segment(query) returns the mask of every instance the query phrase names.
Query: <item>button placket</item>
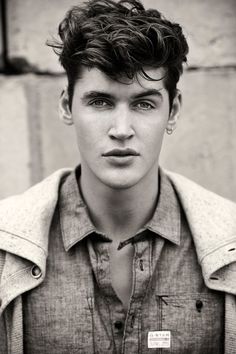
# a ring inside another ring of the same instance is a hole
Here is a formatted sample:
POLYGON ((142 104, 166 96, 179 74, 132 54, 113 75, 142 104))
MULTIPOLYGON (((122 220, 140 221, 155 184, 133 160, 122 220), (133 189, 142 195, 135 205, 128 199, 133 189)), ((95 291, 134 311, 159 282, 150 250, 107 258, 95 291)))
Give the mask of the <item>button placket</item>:
POLYGON ((115 341, 119 347, 121 345, 121 341, 125 331, 126 321, 125 314, 122 304, 117 302, 113 302, 112 306, 110 315, 111 323, 113 327, 115 341))
POLYGON ((137 296, 142 296, 143 289, 147 286, 150 279, 150 269, 151 265, 149 263, 149 258, 150 260, 149 254, 150 248, 148 242, 149 241, 142 241, 135 244, 135 252, 136 266, 135 270, 134 270, 136 274, 135 278, 136 278, 135 290, 136 294, 138 291, 139 295, 137 296))
POLYGON ((97 247, 98 257, 97 269, 98 273, 99 286, 103 289, 104 293, 108 296, 110 295, 112 290, 111 288, 110 277, 109 258, 109 248, 108 250, 109 245, 106 241, 97 247))
POLYGON ((150 246, 148 240, 145 240, 134 243, 135 250, 133 268, 133 282, 133 290, 126 322, 124 337, 122 346, 124 352, 128 352, 133 344, 134 339, 139 341, 141 340, 139 334, 142 318, 142 310, 143 300, 146 294, 151 276, 151 265, 149 261, 150 259, 150 246))
POLYGON ((144 259, 140 259, 139 262, 139 267, 141 271, 144 271, 143 260, 144 259))

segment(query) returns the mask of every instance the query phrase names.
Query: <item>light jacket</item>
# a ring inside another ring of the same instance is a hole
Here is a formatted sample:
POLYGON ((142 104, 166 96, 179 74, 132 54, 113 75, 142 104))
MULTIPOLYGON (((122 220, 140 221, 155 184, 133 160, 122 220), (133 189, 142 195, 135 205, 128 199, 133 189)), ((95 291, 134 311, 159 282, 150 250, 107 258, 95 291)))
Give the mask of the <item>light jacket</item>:
MULTIPOLYGON (((72 169, 61 169, 22 194, 5 199, 0 202, 0 354, 23 354, 23 335, 22 294, 38 286, 45 278, 49 231, 58 198, 58 191, 61 179, 70 173, 72 169)), ((225 354, 236 354, 236 348, 236 208, 236 204, 210 192, 182 176, 165 171, 172 183, 178 195, 187 218, 192 234, 199 262, 201 266, 205 283, 210 289, 225 292, 225 354)))

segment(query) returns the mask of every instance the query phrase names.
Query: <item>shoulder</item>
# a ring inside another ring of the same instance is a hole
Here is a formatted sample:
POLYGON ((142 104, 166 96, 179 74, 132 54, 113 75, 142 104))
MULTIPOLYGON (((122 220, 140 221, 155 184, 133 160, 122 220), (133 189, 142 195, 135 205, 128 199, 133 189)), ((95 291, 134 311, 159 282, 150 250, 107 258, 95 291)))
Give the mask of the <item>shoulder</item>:
POLYGON ((171 172, 165 171, 171 181, 186 215, 191 231, 199 261, 202 267, 203 274, 206 284, 209 288, 226 292, 236 294, 235 283, 236 241, 236 204, 204 188, 192 181, 180 175, 171 172))
POLYGON ((11 196, 7 198, 0 200, 0 215, 4 214, 7 210, 11 211, 17 207, 27 205, 28 207, 32 207, 36 204, 43 204, 49 200, 56 196, 60 182, 63 178, 72 171, 69 169, 60 169, 55 172, 40 182, 31 187, 21 194, 11 196))
POLYGON ((213 208, 215 212, 223 208, 227 213, 236 212, 236 203, 233 202, 205 188, 193 181, 179 174, 164 170, 166 174, 172 183, 180 199, 186 207, 199 209, 202 208, 205 210, 209 208, 213 208))
POLYGON ((207 243, 207 249, 222 245, 227 243, 231 243, 232 239, 236 243, 236 205, 235 203, 216 194, 206 189, 194 182, 180 175, 171 172, 165 171, 170 180, 171 181, 185 213, 191 229, 192 233, 196 240, 200 239, 202 244, 207 243))
POLYGON ((9 240, 12 245, 15 238, 23 240, 39 240, 43 233, 43 230, 47 230, 50 224, 58 198, 58 192, 59 186, 63 178, 71 172, 71 169, 60 169, 39 183, 30 188, 26 191, 24 193, 7 198, 0 201, 0 229, 1 249, 9 248, 9 240), (4 243, 6 247, 2 247, 4 243))

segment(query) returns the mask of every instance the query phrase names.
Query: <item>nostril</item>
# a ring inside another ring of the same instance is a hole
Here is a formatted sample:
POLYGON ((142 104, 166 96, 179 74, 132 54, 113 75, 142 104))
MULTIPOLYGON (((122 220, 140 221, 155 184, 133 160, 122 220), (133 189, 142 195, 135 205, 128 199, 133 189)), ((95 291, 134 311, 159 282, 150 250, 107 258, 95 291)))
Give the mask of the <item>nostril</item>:
POLYGON ((235 251, 235 248, 232 248, 227 251, 229 252, 235 251))

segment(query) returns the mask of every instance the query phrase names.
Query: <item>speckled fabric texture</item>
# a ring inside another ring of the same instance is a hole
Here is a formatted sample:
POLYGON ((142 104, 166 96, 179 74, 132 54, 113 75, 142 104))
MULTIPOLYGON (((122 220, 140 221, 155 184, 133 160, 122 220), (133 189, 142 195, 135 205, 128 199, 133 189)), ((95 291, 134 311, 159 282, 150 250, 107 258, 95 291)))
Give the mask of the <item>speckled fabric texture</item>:
POLYGON ((188 224, 172 185, 160 168, 159 198, 156 209, 150 221, 134 236, 123 242, 123 249, 132 242, 134 246, 132 287, 128 310, 124 308, 111 283, 109 246, 112 240, 98 233, 89 216, 87 208, 82 199, 77 181, 80 177, 80 170, 77 169, 77 179, 74 171, 64 180, 59 193, 59 199, 50 229, 49 246, 45 280, 40 286, 23 294, 24 354, 83 354, 87 353, 114 354, 153 354, 153 349, 148 348, 148 332, 165 329, 171 330, 171 348, 165 350, 165 354, 224 354, 224 312, 225 298, 224 293, 208 289, 204 283, 188 224))
MULTIPOLYGON (((27 291, 36 287, 44 280, 46 260, 48 252, 48 234, 58 197, 58 188, 63 177, 70 173, 71 169, 64 169, 56 172, 40 183, 30 189, 22 195, 9 198, 0 202, 0 251, 0 264, 2 264, 0 278, 0 331, 4 328, 7 332, 6 345, 1 341, 4 336, 0 332, 0 354, 23 354, 22 315, 22 294, 27 291)), ((196 248, 198 259, 202 267, 203 275, 206 284, 209 288, 226 292, 226 302, 225 313, 226 317, 225 330, 225 354, 236 354, 236 304, 235 300, 236 290, 236 208, 235 204, 212 193, 183 177, 172 173, 166 172, 178 195, 190 226, 196 248)))
POLYGON ((168 174, 178 194, 187 217, 194 239, 199 261, 202 267, 204 277, 207 286, 213 289, 220 290, 221 286, 225 291, 236 295, 235 289, 236 285, 236 215, 235 211, 236 205, 232 202, 221 197, 203 188, 182 176, 168 172, 168 174))

